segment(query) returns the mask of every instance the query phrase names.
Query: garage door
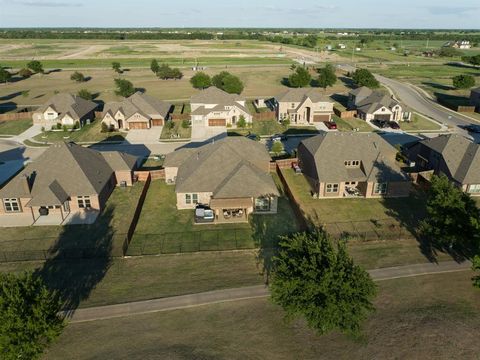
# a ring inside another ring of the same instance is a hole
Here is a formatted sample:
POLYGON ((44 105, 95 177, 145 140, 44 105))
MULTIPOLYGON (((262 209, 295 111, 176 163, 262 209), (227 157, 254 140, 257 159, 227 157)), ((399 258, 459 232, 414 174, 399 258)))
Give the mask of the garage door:
POLYGON ((321 114, 317 115, 314 115, 313 118, 313 122, 317 122, 330 121, 330 115, 328 114, 321 114))
POLYGON ((130 123, 129 124, 129 128, 132 129, 148 129, 148 123, 146 122, 132 122, 130 123))
POLYGON ((211 126, 226 126, 226 119, 209 119, 208 125, 211 126))
POLYGON ((152 119, 152 126, 163 126, 164 124, 164 123, 163 119, 152 119))
POLYGON ((374 115, 374 119, 376 120, 389 121, 391 115, 387 114, 383 114, 385 115, 374 115))

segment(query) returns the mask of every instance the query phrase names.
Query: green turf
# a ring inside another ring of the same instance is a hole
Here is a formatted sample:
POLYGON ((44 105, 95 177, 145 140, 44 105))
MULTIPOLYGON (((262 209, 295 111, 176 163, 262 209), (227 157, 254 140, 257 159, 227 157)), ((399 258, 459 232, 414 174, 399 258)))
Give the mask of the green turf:
POLYGON ((0 134, 3 135, 19 135, 30 127, 32 126, 32 119, 20 119, 18 120, 0 121, 0 134))

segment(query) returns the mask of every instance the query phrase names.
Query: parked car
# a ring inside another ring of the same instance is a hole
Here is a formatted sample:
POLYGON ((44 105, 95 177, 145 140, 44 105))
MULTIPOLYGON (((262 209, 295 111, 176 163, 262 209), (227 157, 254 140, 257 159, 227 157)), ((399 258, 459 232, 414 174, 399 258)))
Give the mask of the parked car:
POLYGON ((335 130, 337 129, 337 124, 333 121, 324 121, 324 123, 328 129, 335 130))
POLYGON ((389 125, 386 121, 382 120, 372 120, 372 124, 380 128, 389 128, 389 125))
POLYGON ((476 133, 480 133, 480 125, 473 124, 469 125, 468 125, 463 128, 469 132, 476 133))
POLYGON ((285 140, 287 139, 286 135, 282 134, 276 134, 272 136, 271 139, 272 142, 285 140))
POLYGON ((400 127, 398 123, 394 121, 390 121, 388 124, 390 128, 398 130, 399 128, 400 130, 400 127))

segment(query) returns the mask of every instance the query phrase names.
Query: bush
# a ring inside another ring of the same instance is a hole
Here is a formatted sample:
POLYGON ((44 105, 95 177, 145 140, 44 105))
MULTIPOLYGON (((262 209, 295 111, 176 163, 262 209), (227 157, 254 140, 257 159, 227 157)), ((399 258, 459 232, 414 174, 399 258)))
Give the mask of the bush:
POLYGON ((44 73, 44 71, 43 66, 41 62, 36 60, 32 60, 27 64, 27 68, 31 70, 36 73, 44 73))
POLYGON ((286 118, 280 121, 283 127, 288 128, 289 124, 290 126, 290 122, 289 118, 286 118))
POLYGON ((21 68, 23 69, 19 70, 18 75, 22 77, 23 78, 27 78, 33 75, 33 72, 27 68, 21 68))
POLYGON ((238 120, 236 125, 238 125, 236 126, 240 128, 244 128, 248 125, 247 124, 245 117, 242 115, 240 115, 239 120, 238 120))
POLYGON ((74 124, 73 129, 79 129, 80 127, 80 122, 78 121, 77 120, 74 124))
POLYGON ((119 73, 119 74, 123 72, 123 70, 121 68, 121 64, 118 62, 112 62, 112 68, 115 72, 119 73))
POLYGON ((471 75, 457 75, 452 78, 453 86, 458 89, 468 89, 474 86, 475 84, 475 78, 471 75))
POLYGON ((172 130, 175 126, 175 123, 172 121, 167 121, 165 125, 166 126, 168 130, 172 130))
POLYGON ((189 120, 184 119, 181 124, 182 128, 186 129, 189 128, 190 124, 189 120))
POLYGON ((41 130, 42 133, 45 132, 45 127, 43 126, 42 125, 41 130))
POLYGON ((275 141, 272 146, 271 149, 271 153, 272 151, 275 155, 279 155, 282 152, 284 151, 284 147, 282 142, 280 141, 275 141))
POLYGON ((62 128, 63 131, 66 132, 68 131, 68 129, 67 125, 63 125, 62 128))
POLYGON ((60 130, 62 128, 62 124, 61 123, 57 123, 56 125, 56 129, 60 130))
POLYGON ((105 122, 101 122, 101 131, 102 133, 109 132, 110 128, 105 122))
POLYGON ((86 81, 85 76, 81 73, 77 71, 76 71, 71 75, 70 79, 73 81, 79 82, 83 82, 86 81))
POLYGON ((78 91, 77 95, 82 98, 86 100, 93 100, 93 94, 87 90, 86 89, 82 89, 78 91))
POLYGON ((438 51, 438 55, 442 57, 452 57, 461 56, 463 53, 460 51, 454 48, 448 47, 443 47, 438 51))

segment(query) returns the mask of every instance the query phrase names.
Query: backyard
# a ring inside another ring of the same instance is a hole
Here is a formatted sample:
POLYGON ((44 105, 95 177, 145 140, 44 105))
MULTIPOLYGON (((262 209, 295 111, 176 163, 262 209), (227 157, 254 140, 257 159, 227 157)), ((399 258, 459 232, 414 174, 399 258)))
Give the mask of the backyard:
POLYGON ((0 136, 3 135, 19 135, 30 127, 32 126, 32 119, 28 118, 29 119, 23 119, 4 121, 0 121, 0 136))
POLYGON ((274 247, 277 236, 297 231, 297 226, 294 215, 287 198, 283 196, 279 198, 278 213, 273 215, 251 215, 250 223, 214 224, 193 224, 194 210, 176 210, 176 197, 174 186, 168 185, 163 181, 159 180, 151 183, 134 236, 128 249, 128 255, 171 253, 192 252, 210 250, 220 250, 249 249, 257 247, 274 247))

